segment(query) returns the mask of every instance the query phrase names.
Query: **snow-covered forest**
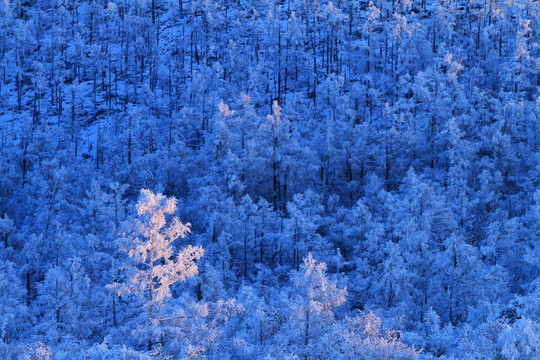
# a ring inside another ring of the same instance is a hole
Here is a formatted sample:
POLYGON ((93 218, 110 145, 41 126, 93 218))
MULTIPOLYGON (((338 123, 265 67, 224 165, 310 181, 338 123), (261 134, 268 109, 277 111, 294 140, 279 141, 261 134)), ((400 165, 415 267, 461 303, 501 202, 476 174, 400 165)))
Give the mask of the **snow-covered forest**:
POLYGON ((532 0, 156 0, 3 0, 0 4, 0 359, 15 359, 471 359, 540 360, 540 2, 532 0))

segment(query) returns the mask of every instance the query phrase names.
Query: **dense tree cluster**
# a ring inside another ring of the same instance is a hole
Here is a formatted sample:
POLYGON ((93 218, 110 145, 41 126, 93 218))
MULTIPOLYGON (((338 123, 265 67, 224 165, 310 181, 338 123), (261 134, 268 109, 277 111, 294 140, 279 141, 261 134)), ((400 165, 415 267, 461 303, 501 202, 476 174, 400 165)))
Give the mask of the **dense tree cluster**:
POLYGON ((200 358, 241 359, 537 359, 540 352, 540 138, 540 2, 533 0, 373 0, 279 0, 7 0, 0 3, 0 358, 6 359, 196 359, 200 358))

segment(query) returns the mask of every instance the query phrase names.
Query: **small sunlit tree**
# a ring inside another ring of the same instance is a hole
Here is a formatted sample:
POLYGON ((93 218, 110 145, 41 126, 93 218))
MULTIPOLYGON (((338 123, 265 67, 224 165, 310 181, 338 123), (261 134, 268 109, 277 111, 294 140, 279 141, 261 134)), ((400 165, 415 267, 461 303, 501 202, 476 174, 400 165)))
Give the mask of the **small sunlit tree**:
POLYGON ((321 335, 322 330, 334 322, 334 308, 338 307, 346 301, 347 289, 338 287, 337 283, 329 278, 326 273, 327 267, 325 262, 317 262, 309 252, 308 255, 304 260, 299 272, 295 274, 293 281, 295 288, 298 289, 298 296, 295 300, 297 314, 302 323, 303 332, 302 337, 305 350, 305 359, 310 358, 310 352, 311 340, 321 335))
MULTIPOLYGON (((203 247, 190 245, 182 249, 175 255, 171 243, 190 232, 190 223, 183 224, 176 216, 167 222, 166 215, 175 213, 177 206, 177 201, 174 197, 168 198, 161 194, 155 194, 147 189, 142 189, 136 206, 137 215, 131 222, 131 233, 125 237, 124 246, 131 259, 124 267, 130 273, 128 279, 125 283, 116 286, 116 291, 121 295, 133 294, 141 298, 148 313, 148 328, 155 326, 154 310, 162 304, 166 298, 171 296, 170 287, 177 282, 198 274, 198 268, 195 262, 203 256, 204 252, 203 247)), ((150 335, 148 341, 148 350, 152 350, 152 336, 150 335)))

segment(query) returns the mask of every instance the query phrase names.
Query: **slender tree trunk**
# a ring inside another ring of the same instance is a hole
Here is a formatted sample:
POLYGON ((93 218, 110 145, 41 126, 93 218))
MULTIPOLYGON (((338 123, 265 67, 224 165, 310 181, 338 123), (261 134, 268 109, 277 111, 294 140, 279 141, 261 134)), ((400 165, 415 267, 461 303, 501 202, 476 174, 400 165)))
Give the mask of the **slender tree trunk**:
POLYGON ((306 311, 306 318, 305 337, 305 359, 307 360, 309 357, 308 344, 309 346, 309 338, 310 318, 310 311, 309 307, 306 311))
MULTIPOLYGON (((150 267, 149 272, 150 276, 149 293, 148 316, 148 323, 150 330, 151 332, 152 330, 151 329, 153 325, 153 310, 154 288, 153 270, 154 266, 154 252, 151 252, 150 259, 150 267)), ((153 344, 152 339, 152 335, 150 334, 148 338, 148 351, 151 351, 152 349, 153 344)))

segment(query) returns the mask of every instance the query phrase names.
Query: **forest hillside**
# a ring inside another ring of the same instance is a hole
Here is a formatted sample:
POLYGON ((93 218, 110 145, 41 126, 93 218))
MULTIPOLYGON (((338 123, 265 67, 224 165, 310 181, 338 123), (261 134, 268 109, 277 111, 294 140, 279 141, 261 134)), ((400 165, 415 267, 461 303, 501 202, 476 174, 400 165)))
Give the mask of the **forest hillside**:
POLYGON ((540 360, 540 2, 533 0, 173 0, 5 0, 0 3, 0 359, 468 359, 540 360))

